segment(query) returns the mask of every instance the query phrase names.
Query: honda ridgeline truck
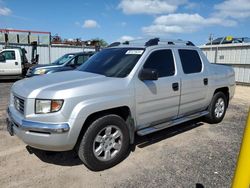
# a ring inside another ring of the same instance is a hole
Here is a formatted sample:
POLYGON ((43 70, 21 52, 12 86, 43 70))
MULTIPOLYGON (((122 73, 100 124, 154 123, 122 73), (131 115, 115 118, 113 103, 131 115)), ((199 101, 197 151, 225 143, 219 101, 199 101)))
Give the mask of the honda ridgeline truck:
POLYGON ((80 158, 86 166, 92 170, 102 170, 113 166, 123 160, 129 149, 129 145, 134 143, 135 134, 144 135, 203 116, 209 123, 219 123, 223 119, 230 100, 234 96, 235 84, 235 76, 232 68, 224 65, 210 64, 200 49, 190 42, 170 41, 161 41, 157 38, 144 42, 128 42, 102 50, 93 56, 75 71, 62 72, 18 81, 12 86, 8 110, 7 126, 10 134, 14 134, 30 146, 44 150, 61 151, 76 149, 80 158))

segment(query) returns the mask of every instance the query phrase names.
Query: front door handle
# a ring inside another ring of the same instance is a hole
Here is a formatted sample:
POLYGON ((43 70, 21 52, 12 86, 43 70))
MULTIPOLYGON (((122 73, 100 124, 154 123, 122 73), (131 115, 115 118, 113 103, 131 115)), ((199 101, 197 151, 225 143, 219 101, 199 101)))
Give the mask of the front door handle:
POLYGON ((15 62, 15 65, 18 65, 18 62, 15 62))
POLYGON ((172 89, 175 91, 178 91, 179 89, 179 83, 173 83, 172 85, 172 89))
POLYGON ((204 85, 208 85, 208 78, 204 78, 203 83, 204 81, 204 85))

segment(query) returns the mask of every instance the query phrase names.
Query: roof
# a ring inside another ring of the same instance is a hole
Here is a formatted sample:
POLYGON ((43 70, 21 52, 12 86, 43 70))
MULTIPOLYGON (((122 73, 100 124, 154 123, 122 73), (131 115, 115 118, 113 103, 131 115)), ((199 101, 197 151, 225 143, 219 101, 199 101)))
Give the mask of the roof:
POLYGON ((250 43, 231 43, 229 44, 219 44, 207 45, 203 45, 199 46, 199 48, 204 49, 219 48, 231 48, 229 47, 237 48, 235 47, 239 48, 244 47, 249 47, 250 45, 250 43))
POLYGON ((81 54, 85 55, 89 54, 93 54, 96 53, 92 51, 88 51, 86 52, 77 52, 67 53, 67 55, 81 55, 81 54))
POLYGON ((237 43, 235 44, 244 43, 250 43, 250 38, 248 37, 233 37, 229 36, 227 37, 220 37, 213 40, 205 44, 206 45, 213 45, 228 44, 233 44, 237 43))
POLYGON ((117 46, 126 47, 141 47, 145 48, 153 46, 195 46, 191 41, 175 40, 163 40, 159 38, 154 38, 147 40, 143 39, 130 41, 126 41, 122 43, 120 42, 115 42, 109 45, 108 48, 113 47, 119 47, 117 46))

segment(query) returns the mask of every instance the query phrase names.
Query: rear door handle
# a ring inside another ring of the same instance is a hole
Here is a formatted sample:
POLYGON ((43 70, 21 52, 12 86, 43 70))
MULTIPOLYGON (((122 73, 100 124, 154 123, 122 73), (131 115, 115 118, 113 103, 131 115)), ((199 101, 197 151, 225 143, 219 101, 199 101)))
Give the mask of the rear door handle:
POLYGON ((203 83, 204 81, 204 85, 208 85, 208 78, 204 78, 203 83))
POLYGON ((15 62, 15 65, 18 65, 18 62, 15 62))
POLYGON ((173 83, 172 85, 172 89, 175 91, 178 91, 179 89, 179 83, 173 83))

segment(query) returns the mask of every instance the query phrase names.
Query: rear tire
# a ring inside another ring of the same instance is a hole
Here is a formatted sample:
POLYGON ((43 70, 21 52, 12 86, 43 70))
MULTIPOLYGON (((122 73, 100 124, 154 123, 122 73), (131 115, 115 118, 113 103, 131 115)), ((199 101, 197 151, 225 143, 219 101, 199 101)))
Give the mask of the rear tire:
POLYGON ((215 93, 208 108, 208 110, 209 114, 205 116, 205 121, 212 124, 219 123, 222 121, 225 115, 228 104, 227 103, 227 99, 224 93, 222 92, 219 92, 215 93))
POLYGON ((124 120, 120 116, 114 115, 106 115, 99 118, 92 122, 88 128, 83 136, 80 144, 78 150, 78 156, 88 168, 94 171, 98 171, 106 169, 116 165, 124 159, 129 150, 129 133, 128 128, 124 120))

